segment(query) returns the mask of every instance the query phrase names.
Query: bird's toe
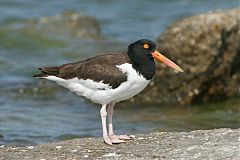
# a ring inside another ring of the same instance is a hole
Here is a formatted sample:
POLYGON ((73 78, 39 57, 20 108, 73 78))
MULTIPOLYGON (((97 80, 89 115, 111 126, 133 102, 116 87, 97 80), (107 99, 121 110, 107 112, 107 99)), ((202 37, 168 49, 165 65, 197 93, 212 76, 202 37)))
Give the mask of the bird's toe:
POLYGON ((109 145, 113 145, 112 144, 110 137, 106 136, 108 137, 103 137, 104 141, 104 143, 105 143, 109 145))
POLYGON ((125 141, 120 139, 115 135, 111 135, 113 136, 109 136, 112 143, 115 144, 124 143, 125 141))
POLYGON ((135 136, 133 135, 115 135, 121 140, 131 140, 135 138, 135 136))

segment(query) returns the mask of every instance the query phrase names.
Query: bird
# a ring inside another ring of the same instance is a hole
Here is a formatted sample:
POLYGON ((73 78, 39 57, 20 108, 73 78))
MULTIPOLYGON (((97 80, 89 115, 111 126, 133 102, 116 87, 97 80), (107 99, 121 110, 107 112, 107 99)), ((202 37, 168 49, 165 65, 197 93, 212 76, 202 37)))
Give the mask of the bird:
POLYGON ((58 66, 40 67, 40 73, 33 75, 33 77, 53 81, 75 93, 79 96, 85 97, 95 103, 101 105, 100 113, 101 117, 102 127, 103 141, 109 145, 123 143, 129 140, 133 139, 133 137, 129 135, 115 135, 113 128, 113 116, 115 104, 133 97, 139 93, 148 85, 155 74, 155 60, 160 61, 179 72, 184 72, 179 66, 159 52, 156 48, 156 43, 148 39, 141 39, 134 42, 129 45, 126 52, 98 55, 94 57, 70 63, 63 64, 58 66), (107 127, 107 117, 108 119, 108 130, 107 127))

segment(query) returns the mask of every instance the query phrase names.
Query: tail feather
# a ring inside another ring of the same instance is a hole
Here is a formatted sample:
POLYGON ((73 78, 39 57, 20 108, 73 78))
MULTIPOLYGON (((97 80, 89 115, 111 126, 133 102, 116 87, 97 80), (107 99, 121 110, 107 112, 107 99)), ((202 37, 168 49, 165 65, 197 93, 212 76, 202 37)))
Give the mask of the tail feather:
POLYGON ((55 75, 55 76, 59 74, 59 71, 60 67, 43 67, 39 68, 40 71, 47 74, 54 75, 55 75))
POLYGON ((33 77, 39 78, 43 78, 48 76, 51 75, 58 76, 60 68, 61 67, 42 67, 38 69, 42 72, 41 73, 33 75, 33 77))
POLYGON ((48 74, 40 73, 38 74, 34 74, 33 77, 38 78, 43 78, 48 76, 48 74))

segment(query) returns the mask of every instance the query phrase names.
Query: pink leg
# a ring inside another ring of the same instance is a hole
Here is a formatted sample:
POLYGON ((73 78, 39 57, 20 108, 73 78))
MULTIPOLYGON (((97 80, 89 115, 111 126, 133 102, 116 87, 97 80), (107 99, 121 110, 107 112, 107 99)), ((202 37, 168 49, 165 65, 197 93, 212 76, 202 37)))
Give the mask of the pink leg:
POLYGON ((113 126, 112 118, 113 114, 113 110, 115 103, 113 102, 109 104, 108 108, 108 112, 109 126, 109 136, 111 140, 112 143, 122 143, 126 141, 120 139, 116 136, 114 135, 113 126))
POLYGON ((113 110, 115 103, 114 102, 110 103, 110 104, 108 108, 108 112, 109 124, 109 135, 114 135, 113 126, 112 118, 113 114, 113 110))
POLYGON ((108 109, 109 126, 109 136, 113 143, 115 142, 117 143, 121 143, 126 141, 123 140, 129 140, 134 138, 132 136, 124 135, 115 135, 113 130, 112 115, 113 117, 115 103, 113 102, 109 104, 108 109))
POLYGON ((107 133, 106 121, 107 113, 106 109, 107 105, 102 105, 102 107, 100 111, 102 123, 103 135, 104 142, 107 144, 112 145, 112 143, 107 133))

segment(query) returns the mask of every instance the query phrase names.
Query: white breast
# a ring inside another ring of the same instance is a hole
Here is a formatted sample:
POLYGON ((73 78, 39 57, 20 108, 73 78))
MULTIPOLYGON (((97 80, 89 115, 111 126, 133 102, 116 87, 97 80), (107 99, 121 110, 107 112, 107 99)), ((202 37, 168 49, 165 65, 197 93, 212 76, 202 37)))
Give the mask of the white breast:
POLYGON ((127 81, 122 83, 119 87, 113 89, 107 84, 105 84, 101 82, 96 82, 92 80, 89 79, 85 80, 76 78, 65 80, 61 78, 53 76, 49 76, 45 78, 51 80, 52 80, 57 82, 58 84, 63 86, 69 89, 73 92, 80 96, 84 96, 84 97, 89 99, 96 103, 101 104, 107 104, 111 102, 117 102, 125 100, 130 98, 134 96, 140 92, 149 84, 150 80, 146 80, 141 74, 137 73, 135 69, 133 69, 132 65, 128 63, 123 64, 115 66, 117 67, 124 73, 126 73, 127 77, 127 81))
POLYGON ((124 64, 116 66, 122 71, 122 72, 127 74, 127 81, 122 83, 116 90, 116 97, 115 95, 116 100, 115 101, 117 102, 128 99, 134 96, 140 92, 149 84, 150 80, 146 80, 141 74, 137 73, 135 69, 132 66, 132 64, 126 63, 124 64))

